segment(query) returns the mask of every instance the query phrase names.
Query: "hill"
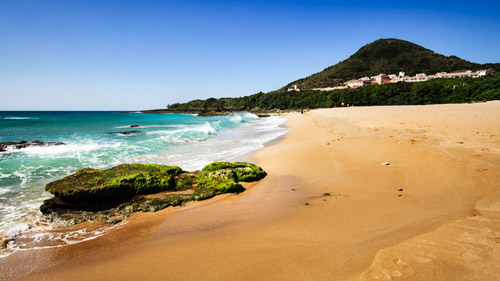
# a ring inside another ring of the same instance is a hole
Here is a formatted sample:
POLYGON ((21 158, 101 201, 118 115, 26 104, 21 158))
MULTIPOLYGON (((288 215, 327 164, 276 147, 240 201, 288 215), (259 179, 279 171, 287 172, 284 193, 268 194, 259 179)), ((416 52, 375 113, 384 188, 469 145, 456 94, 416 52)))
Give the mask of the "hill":
POLYGON ((455 56, 447 56, 439 54, 416 44, 407 41, 396 39, 379 39, 362 47, 354 54, 345 60, 335 65, 328 67, 322 71, 305 78, 294 81, 286 86, 297 84, 299 88, 307 89, 334 86, 349 80, 367 76, 373 76, 382 73, 398 73, 402 71, 409 75, 413 75, 420 73, 434 74, 438 72, 451 72, 459 70, 476 70, 483 69, 488 66, 495 67, 495 64, 484 65, 473 63, 455 56))
POLYGON ((189 102, 172 104, 167 109, 147 111, 153 113, 167 112, 174 113, 194 113, 206 115, 218 115, 230 111, 240 111, 244 110, 258 112, 304 108, 312 108, 331 107, 342 104, 369 105, 400 105, 440 103, 462 103, 467 102, 500 99, 500 63, 482 64, 473 63, 455 56, 445 56, 434 52, 411 42, 395 39, 379 39, 363 47, 347 59, 320 72, 293 82, 282 88, 268 93, 257 93, 252 95, 236 98, 211 98, 204 100, 194 100, 189 102), (480 69, 492 69, 491 74, 480 78, 434 79, 425 82, 413 83, 402 82, 394 84, 376 85, 352 89, 348 89, 326 92, 311 90, 317 88, 335 86, 345 81, 366 76, 373 76, 382 73, 398 73, 403 70, 408 75, 414 75, 418 73, 434 74, 438 72, 451 72, 461 70, 478 70, 480 69), (295 83, 303 90, 287 92, 287 88, 295 83))

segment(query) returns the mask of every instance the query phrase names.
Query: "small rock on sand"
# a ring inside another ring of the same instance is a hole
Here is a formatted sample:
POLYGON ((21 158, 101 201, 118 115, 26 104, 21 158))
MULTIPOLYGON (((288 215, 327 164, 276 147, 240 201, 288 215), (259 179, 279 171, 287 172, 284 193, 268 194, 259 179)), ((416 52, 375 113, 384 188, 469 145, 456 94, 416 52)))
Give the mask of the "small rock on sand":
POLYGON ((391 164, 388 162, 383 162, 382 161, 381 165, 387 166, 391 164))
POLYGON ((403 191, 403 188, 398 188, 398 191, 403 191))
POLYGON ((331 194, 329 193, 324 193, 323 196, 331 196, 331 194))
POLYGON ((307 202, 303 204, 306 206, 309 206, 309 203, 307 202))

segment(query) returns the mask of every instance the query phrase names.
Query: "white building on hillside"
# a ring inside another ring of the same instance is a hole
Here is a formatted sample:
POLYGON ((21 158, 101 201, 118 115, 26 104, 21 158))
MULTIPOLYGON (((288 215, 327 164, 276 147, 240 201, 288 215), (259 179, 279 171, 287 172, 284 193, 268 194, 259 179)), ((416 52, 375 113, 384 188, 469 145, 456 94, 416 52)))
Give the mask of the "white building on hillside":
POLYGON ((351 80, 345 83, 348 87, 352 88, 356 88, 366 86, 371 85, 371 81, 369 80, 351 80))
POLYGON ((470 71, 472 70, 468 70, 464 72, 458 72, 450 73, 442 72, 435 74, 436 78, 458 78, 467 77, 478 78, 487 74, 487 70, 481 70, 474 72, 470 71))
POLYGON ((288 87, 288 92, 293 91, 300 91, 300 90, 296 84, 292 85, 289 89, 288 87))

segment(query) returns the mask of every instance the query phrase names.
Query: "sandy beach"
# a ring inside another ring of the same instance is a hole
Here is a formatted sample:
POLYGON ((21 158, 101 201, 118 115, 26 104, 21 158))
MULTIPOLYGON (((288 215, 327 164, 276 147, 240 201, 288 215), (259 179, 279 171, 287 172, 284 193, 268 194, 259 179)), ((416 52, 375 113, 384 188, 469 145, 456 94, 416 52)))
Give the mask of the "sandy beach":
POLYGON ((486 103, 445 105, 334 108, 286 115, 289 132, 284 138, 254 153, 251 160, 265 169, 269 175, 259 183, 247 186, 247 191, 237 195, 224 195, 211 199, 153 213, 137 214, 124 226, 96 239, 66 247, 18 252, 0 261, 1 280, 42 280, 500 280, 500 129, 500 101, 486 103))

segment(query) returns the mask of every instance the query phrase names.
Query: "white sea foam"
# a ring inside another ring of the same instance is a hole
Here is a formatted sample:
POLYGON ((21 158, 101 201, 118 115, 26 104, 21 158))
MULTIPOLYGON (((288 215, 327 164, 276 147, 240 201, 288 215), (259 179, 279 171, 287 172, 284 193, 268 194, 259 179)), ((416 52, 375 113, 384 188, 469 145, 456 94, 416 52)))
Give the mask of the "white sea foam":
POLYGON ((33 117, 2 117, 4 118, 0 118, 0 119, 11 120, 35 120, 39 118, 33 117))
POLYGON ((245 123, 230 130, 222 131, 215 137, 202 140, 195 140, 193 139, 189 142, 182 138, 175 139, 174 136, 164 136, 168 141, 173 142, 178 141, 179 143, 184 142, 186 146, 181 146, 171 150, 167 155, 156 155, 144 158, 145 162, 153 162, 173 165, 177 165, 186 170, 199 170, 205 165, 211 162, 216 161, 228 160, 263 147, 265 143, 278 137, 284 134, 289 130, 281 125, 285 122, 283 117, 271 117, 260 119, 253 122, 245 123))
POLYGON ((33 146, 24 148, 17 150, 13 150, 16 152, 20 152, 31 155, 40 155, 38 156, 46 155, 67 154, 88 152, 104 148, 118 148, 122 144, 118 142, 116 143, 101 144, 93 141, 89 141, 85 143, 69 143, 65 145, 47 146, 33 146))
MULTIPOLYGON (((173 128, 184 127, 187 125, 170 124, 166 124, 164 125, 138 125, 140 126, 136 128, 173 128)), ((134 127, 130 127, 130 125, 125 125, 127 126, 118 126, 114 128, 117 128, 122 129, 129 128, 134 129, 134 127)))
POLYGON ((38 217, 36 221, 36 225, 32 225, 15 236, 7 236, 10 237, 15 237, 15 240, 8 243, 7 248, 0 250, 0 258, 6 257, 18 251, 25 251, 32 250, 56 248, 79 243, 95 239, 103 235, 113 229, 119 228, 126 224, 125 221, 112 226, 105 226, 91 230, 85 228, 71 231, 55 232, 53 230, 58 227, 52 223, 48 222, 42 217, 38 217))
POLYGON ((158 134, 163 135, 171 135, 180 133, 193 132, 200 132, 208 135, 209 134, 217 134, 216 129, 208 122, 206 122, 202 125, 186 126, 182 126, 185 128, 173 130, 163 130, 153 131, 147 132, 147 134, 152 135, 158 134))

